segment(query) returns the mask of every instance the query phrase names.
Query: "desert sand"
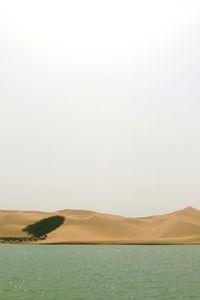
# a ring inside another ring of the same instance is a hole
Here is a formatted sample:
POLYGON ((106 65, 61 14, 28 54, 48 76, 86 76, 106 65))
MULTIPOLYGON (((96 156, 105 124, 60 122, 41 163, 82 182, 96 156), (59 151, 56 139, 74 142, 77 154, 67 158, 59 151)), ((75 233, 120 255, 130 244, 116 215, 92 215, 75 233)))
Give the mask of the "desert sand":
POLYGON ((52 212, 22 211, 10 211, 0 210, 0 237, 13 236, 23 236, 27 235, 21 230, 26 226, 46 217, 54 215, 61 215, 65 217, 65 223, 54 231, 48 234, 48 239, 38 242, 44 244, 200 244, 200 210, 188 206, 187 208, 167 214, 147 217, 131 218, 83 210, 75 210, 69 209, 52 212))

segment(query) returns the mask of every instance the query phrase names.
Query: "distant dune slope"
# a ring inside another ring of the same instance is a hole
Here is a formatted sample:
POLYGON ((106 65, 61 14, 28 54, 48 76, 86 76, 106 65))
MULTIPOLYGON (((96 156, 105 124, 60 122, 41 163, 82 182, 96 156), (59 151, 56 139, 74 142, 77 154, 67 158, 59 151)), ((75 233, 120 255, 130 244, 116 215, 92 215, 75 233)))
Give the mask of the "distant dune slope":
POLYGON ((164 215, 139 218, 129 218, 83 210, 72 210, 68 209, 50 213, 33 211, 6 211, 0 210, 0 237, 11 236, 23 236, 26 234, 21 230, 26 226, 43 218, 54 215, 61 215, 65 217, 65 223, 60 227, 49 234, 46 240, 39 243, 67 243, 80 243, 103 244, 192 244, 200 243, 200 211, 189 206, 188 208, 164 215))

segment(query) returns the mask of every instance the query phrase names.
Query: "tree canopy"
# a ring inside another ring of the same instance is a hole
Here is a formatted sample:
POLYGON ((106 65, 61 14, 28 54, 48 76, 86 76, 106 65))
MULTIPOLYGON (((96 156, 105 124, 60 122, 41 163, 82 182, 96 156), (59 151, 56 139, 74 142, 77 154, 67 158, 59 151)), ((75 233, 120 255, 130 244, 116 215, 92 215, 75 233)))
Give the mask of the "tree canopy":
POLYGON ((42 219, 34 223, 27 226, 22 230, 25 232, 26 232, 34 237, 38 238, 42 238, 46 237, 46 235, 54 230, 63 224, 65 220, 65 217, 59 215, 55 215, 47 218, 42 219))

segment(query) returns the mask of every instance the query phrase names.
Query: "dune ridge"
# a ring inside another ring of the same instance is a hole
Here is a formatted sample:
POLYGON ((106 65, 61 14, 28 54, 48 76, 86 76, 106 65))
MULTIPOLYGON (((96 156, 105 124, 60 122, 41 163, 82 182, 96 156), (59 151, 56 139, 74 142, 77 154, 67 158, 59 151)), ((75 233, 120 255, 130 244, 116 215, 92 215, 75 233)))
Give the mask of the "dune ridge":
POLYGON ((86 210, 80 210, 66 209, 53 212, 27 211, 18 211, 0 210, 0 237, 15 236, 26 236, 22 229, 26 226, 43 218, 54 215, 61 215, 65 217, 65 221, 63 225, 49 234, 46 240, 39 241, 39 243, 46 244, 200 244, 200 210, 190 207, 167 214, 145 217, 133 218, 114 215, 86 210))

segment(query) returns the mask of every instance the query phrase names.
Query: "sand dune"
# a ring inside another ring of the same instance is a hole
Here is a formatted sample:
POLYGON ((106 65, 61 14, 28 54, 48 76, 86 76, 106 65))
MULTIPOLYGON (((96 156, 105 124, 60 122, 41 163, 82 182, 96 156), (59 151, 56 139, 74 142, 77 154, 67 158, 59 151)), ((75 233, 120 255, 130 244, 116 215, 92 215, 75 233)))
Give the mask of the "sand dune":
POLYGON ((65 217, 65 223, 60 227, 49 234, 46 240, 39 243, 63 244, 78 243, 101 244, 196 244, 200 243, 200 211, 189 206, 188 208, 164 215, 136 218, 129 218, 91 211, 81 210, 72 210, 68 209, 50 213, 33 211, 6 211, 0 210, 0 237, 11 236, 26 236, 22 229, 27 225, 52 215, 61 215, 65 217))

